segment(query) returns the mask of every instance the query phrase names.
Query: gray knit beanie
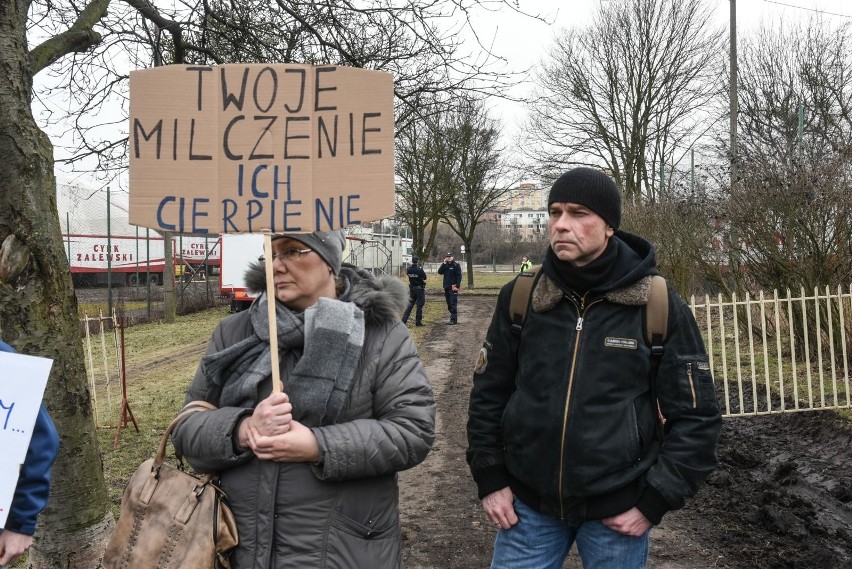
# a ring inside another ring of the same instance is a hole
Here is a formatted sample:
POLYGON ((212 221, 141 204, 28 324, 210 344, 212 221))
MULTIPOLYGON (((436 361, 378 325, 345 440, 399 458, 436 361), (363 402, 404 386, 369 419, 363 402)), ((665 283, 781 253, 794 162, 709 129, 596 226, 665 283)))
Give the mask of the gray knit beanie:
POLYGON ((548 195, 548 208, 553 202, 566 203, 575 203, 585 206, 599 215, 614 229, 618 229, 621 218, 621 198, 617 187, 613 179, 600 170, 586 167, 577 167, 562 174, 554 183, 548 195))
POLYGON ((314 251, 328 264, 335 276, 339 274, 342 261, 342 254, 345 247, 345 233, 343 229, 330 232, 322 232, 318 231, 311 233, 300 234, 296 233, 276 234, 272 235, 272 240, 286 237, 298 241, 314 251))

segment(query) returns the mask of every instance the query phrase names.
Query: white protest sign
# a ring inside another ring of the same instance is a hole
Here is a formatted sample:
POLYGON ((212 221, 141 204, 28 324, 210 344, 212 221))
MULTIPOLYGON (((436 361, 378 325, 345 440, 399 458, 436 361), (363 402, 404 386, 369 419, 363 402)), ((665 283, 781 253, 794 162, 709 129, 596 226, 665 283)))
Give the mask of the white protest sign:
POLYGON ((24 462, 53 361, 50 359, 5 352, 0 352, 0 368, 3 372, 0 382, 0 527, 3 527, 10 508, 19 473, 20 466, 24 462))
POLYGON ((0 528, 4 528, 9 513, 20 470, 20 464, 13 464, 4 462, 0 462, 0 528))
POLYGON ((23 464, 49 375, 53 360, 44 358, 4 352, 0 352, 0 370, 4 370, 0 379, 0 462, 23 464))
POLYGON ((296 64, 234 64, 215 66, 173 65, 130 72, 129 151, 130 223, 163 231, 203 234, 279 232, 300 233, 338 229, 388 217, 394 214, 394 135, 393 76, 389 73, 335 65, 315 66, 296 64))

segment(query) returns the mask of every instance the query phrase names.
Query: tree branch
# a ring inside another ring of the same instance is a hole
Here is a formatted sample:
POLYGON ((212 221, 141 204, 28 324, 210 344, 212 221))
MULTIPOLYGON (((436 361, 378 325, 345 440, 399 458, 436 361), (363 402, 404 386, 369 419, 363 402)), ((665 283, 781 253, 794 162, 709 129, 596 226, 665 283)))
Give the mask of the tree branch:
POLYGON ((182 27, 180 23, 166 18, 147 0, 123 0, 125 3, 134 8, 144 17, 152 22, 161 29, 165 30, 171 34, 174 44, 174 63, 184 63, 185 46, 182 36, 182 27))
POLYGON ((74 52, 82 52, 102 42, 102 35, 93 29, 107 14, 110 0, 93 0, 80 13, 71 28, 64 32, 48 39, 30 51, 29 58, 31 72, 33 76, 68 54, 74 52))

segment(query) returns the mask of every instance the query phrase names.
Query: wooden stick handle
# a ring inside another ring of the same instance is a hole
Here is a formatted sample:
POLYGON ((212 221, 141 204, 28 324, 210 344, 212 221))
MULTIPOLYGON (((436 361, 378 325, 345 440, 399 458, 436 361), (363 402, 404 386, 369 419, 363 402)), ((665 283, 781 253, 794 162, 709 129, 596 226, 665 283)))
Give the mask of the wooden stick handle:
POLYGON ((266 279, 266 287, 268 311, 270 353, 272 373, 272 392, 279 392, 283 391, 283 387, 280 376, 278 350, 277 327, 276 300, 273 270, 272 243, 272 234, 268 233, 264 233, 264 259, 266 279))

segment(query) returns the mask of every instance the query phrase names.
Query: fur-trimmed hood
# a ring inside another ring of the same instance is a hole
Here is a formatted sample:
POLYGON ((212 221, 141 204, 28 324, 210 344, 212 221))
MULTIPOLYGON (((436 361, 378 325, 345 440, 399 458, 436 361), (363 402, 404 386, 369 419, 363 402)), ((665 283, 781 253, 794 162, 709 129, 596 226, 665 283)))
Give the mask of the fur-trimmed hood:
MULTIPOLYGON (((642 277, 635 282, 622 288, 609 291, 602 296, 613 303, 631 306, 641 306, 647 304, 650 295, 652 275, 642 277)), ((532 295, 532 306, 534 311, 540 313, 553 309, 562 299, 566 295, 553 280, 545 274, 542 274, 532 295)))
MULTIPOLYGON (((355 303, 364 313, 365 323, 374 325, 391 319, 398 318, 407 305, 408 297, 408 288, 398 277, 385 276, 377 277, 363 269, 344 263, 338 277, 338 294, 348 292, 346 300, 355 303)), ((248 291, 256 296, 266 291, 265 266, 259 262, 252 262, 244 274, 248 291)))

